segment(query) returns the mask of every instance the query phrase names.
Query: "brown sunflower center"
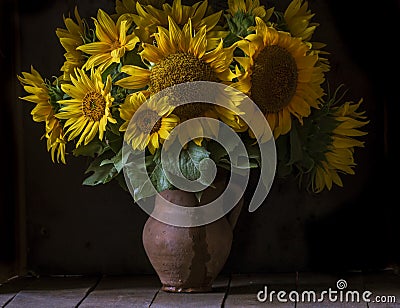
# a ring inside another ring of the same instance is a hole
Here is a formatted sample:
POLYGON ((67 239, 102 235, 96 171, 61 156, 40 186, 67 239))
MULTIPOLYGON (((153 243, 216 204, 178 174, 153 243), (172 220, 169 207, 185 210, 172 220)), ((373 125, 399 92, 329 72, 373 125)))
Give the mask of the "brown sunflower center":
MULTIPOLYGON (((152 68, 150 76, 150 90, 153 94, 165 89, 185 82, 202 81, 217 81, 216 75, 211 67, 206 63, 192 54, 180 52, 181 53, 172 54, 167 56, 152 68)), ((173 111, 182 121, 203 115, 205 111, 209 109, 209 104, 203 103, 192 103, 179 106, 173 111)), ((176 104, 186 96, 192 93, 174 93, 174 101, 171 101, 172 104, 176 104), (179 98, 180 94, 183 97, 179 98)))
POLYGON ((172 54, 167 56, 152 68, 150 76, 150 90, 152 93, 156 93, 162 90, 175 85, 187 82, 196 81, 215 81, 215 74, 211 67, 206 63, 192 54, 179 52, 181 53, 172 54))
POLYGON ((151 134, 160 130, 161 126, 161 120, 156 112, 152 110, 145 110, 140 113, 140 115, 136 124, 139 130, 144 133, 150 133, 151 134), (155 120, 157 122, 154 124, 155 120))
POLYGON ((99 93, 94 91, 91 91, 86 93, 83 99, 82 104, 82 109, 83 115, 93 121, 99 121, 104 115, 105 114, 106 102, 103 96, 99 93))
POLYGON ((293 97, 296 91, 298 75, 297 66, 294 58, 287 50, 279 46, 268 46, 261 51, 255 60, 255 63, 252 75, 252 84, 251 97, 260 108, 263 113, 275 113, 280 111, 288 105, 293 97))
POLYGON ((111 50, 113 50, 117 49, 121 47, 121 44, 119 40, 115 40, 117 41, 112 42, 110 46, 111 48, 111 50))

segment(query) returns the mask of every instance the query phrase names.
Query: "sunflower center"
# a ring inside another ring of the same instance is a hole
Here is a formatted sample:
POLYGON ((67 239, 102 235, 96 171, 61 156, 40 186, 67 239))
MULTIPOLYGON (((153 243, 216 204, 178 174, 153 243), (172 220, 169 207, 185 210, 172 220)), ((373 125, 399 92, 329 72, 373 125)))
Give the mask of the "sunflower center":
MULTIPOLYGON (((201 81, 217 81, 216 75, 211 67, 206 63, 192 54, 180 52, 167 56, 152 68, 150 76, 150 90, 152 93, 156 93, 167 88, 186 82, 201 81)), ((206 110, 210 108, 207 103, 192 103, 179 106, 173 111, 182 121, 203 115, 206 110)), ((174 93, 174 97, 170 103, 175 104, 185 99, 184 96, 189 95, 190 98, 191 93, 174 93)))
POLYGON ((99 121, 104 115, 105 114, 106 102, 104 98, 100 93, 93 91, 86 93, 83 99, 82 105, 82 109, 83 115, 93 121, 99 121))
POLYGON ((279 46, 268 46, 261 51, 255 60, 254 69, 252 75, 252 84, 251 97, 260 108, 263 113, 275 113, 280 111, 288 105, 293 97, 296 91, 298 74, 295 60, 291 54, 285 49, 279 46))
POLYGON ((172 54, 167 56, 152 68, 150 76, 150 90, 152 93, 156 93, 162 90, 175 85, 187 82, 196 81, 215 81, 215 75, 211 67, 206 63, 192 54, 180 52, 181 53, 172 54))
POLYGON ((146 110, 142 112, 141 112, 139 118, 138 116, 137 126, 140 131, 147 134, 150 132, 150 134, 157 132, 158 132, 161 127, 161 120, 156 112, 152 110, 146 110), (157 122, 154 124, 155 120, 157 122))
POLYGON ((119 40, 117 40, 111 43, 111 50, 115 50, 121 47, 121 42, 120 44, 119 40))
POLYGON ((198 102, 193 102, 195 103, 191 103, 179 106, 174 109, 174 114, 175 114, 180 118, 181 122, 185 121, 189 119, 198 117, 205 116, 205 112, 210 110, 214 106, 208 103, 198 102))

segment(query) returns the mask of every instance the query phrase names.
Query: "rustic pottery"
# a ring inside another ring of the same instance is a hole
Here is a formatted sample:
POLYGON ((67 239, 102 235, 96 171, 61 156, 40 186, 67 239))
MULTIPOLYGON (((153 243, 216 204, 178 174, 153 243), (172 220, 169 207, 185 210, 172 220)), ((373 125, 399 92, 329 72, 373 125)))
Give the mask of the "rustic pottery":
MULTIPOLYGON (((243 203, 242 198, 232 211, 227 215, 207 225, 195 227, 179 227, 166 224, 157 220, 150 216, 145 224, 143 231, 143 244, 147 255, 162 284, 162 290, 170 292, 207 292, 212 290, 212 284, 224 266, 230 253, 233 235, 233 231, 243 203)), ((190 207, 199 205, 195 193, 179 190, 167 190, 160 193, 155 199, 155 212, 165 202, 163 198, 178 205, 190 207)), ((207 188, 203 195, 202 200, 209 201, 216 198, 224 189, 225 181, 216 182, 213 188, 207 188)))

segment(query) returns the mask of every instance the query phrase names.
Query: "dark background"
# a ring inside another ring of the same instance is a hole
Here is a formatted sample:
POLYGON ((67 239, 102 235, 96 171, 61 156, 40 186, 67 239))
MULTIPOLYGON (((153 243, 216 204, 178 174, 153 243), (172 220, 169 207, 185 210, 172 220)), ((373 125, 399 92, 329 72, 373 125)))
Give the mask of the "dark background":
MULTIPOLYGON (((396 266, 400 261, 399 239, 400 235, 400 214, 397 196, 398 170, 396 142, 398 138, 397 117, 399 113, 398 84, 399 63, 397 50, 399 9, 399 2, 395 0, 368 5, 364 1, 316 0, 308 2, 315 15, 313 21, 320 23, 314 35, 314 40, 326 43, 332 68, 328 75, 331 85, 336 86, 343 82, 348 89, 347 99, 357 101, 363 96, 363 106, 370 121, 366 128, 369 133, 364 139, 366 147, 355 150, 356 174, 342 177, 345 188, 335 187, 329 192, 313 195, 298 190, 295 182, 275 182, 263 206, 253 213, 242 212, 235 230, 232 251, 224 270, 239 272, 311 270, 329 271, 338 270, 373 270, 396 266)), ((33 104, 19 100, 24 94, 16 78, 17 73, 29 71, 32 64, 44 77, 51 78, 63 64, 63 51, 55 34, 56 27, 64 28, 62 16, 72 12, 76 3, 82 17, 89 18, 95 15, 99 7, 110 13, 114 10, 114 1, 108 0, 62 1, 0 0, 0 18, 1 98, 0 119, 2 159, 0 194, 0 269, 7 274, 30 272, 42 274, 121 273, 154 273, 141 244, 141 232, 147 216, 116 183, 93 187, 81 186, 88 161, 68 155, 66 166, 52 163, 44 140, 40 140, 44 130, 43 123, 33 123, 30 114, 33 104)), ((286 7, 288 1, 278 1, 277 10, 286 7)), ((251 195, 251 186, 246 194, 251 195)))

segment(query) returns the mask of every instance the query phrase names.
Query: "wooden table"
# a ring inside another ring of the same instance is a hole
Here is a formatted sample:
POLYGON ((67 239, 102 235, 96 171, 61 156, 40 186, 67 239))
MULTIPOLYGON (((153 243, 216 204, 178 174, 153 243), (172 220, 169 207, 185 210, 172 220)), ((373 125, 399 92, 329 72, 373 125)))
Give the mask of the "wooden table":
POLYGON ((10 308, 28 308, 99 307, 253 307, 257 306, 272 307, 360 307, 368 308, 379 307, 400 307, 400 276, 390 270, 385 271, 365 273, 361 272, 352 272, 343 274, 312 273, 306 272, 220 275, 214 283, 212 292, 206 293, 168 293, 160 290, 161 283, 156 276, 77 276, 15 277, 0 285, 0 306, 10 308), (326 292, 330 289, 338 291, 337 284, 340 279, 344 300, 330 301, 326 292), (351 302, 357 292, 360 296, 367 291, 371 292, 367 299, 372 300, 368 303, 362 299, 358 302, 351 302), (267 300, 261 303, 257 298, 257 293, 262 301, 265 294, 265 287, 267 287, 267 300), (300 297, 297 302, 289 300, 296 298, 296 293, 300 297), (388 303, 377 303, 376 300, 384 300, 388 303), (324 301, 316 302, 323 295, 324 301), (280 292, 281 300, 276 296, 280 292), (346 293, 348 297, 347 303, 345 299, 346 293))

